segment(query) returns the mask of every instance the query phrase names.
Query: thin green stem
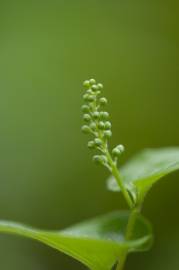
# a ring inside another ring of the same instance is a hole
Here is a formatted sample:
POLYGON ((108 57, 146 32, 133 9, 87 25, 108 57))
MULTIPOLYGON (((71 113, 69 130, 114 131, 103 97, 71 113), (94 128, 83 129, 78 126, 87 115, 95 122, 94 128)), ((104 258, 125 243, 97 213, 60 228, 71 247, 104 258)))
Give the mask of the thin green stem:
POLYGON ((139 213, 139 208, 135 207, 137 208, 134 208, 131 212, 128 222, 126 231, 125 238, 126 240, 130 240, 132 237, 135 224, 137 217, 139 213))
MULTIPOLYGON (((140 210, 136 207, 137 208, 134 208, 131 212, 128 222, 125 235, 125 240, 128 241, 132 238, 133 232, 135 225, 137 217, 138 214, 140 210)), ((126 250, 121 256, 116 268, 116 270, 123 270, 127 257, 128 253, 128 250, 126 250)))
POLYGON ((106 151, 106 155, 108 159, 108 161, 111 167, 112 173, 116 180, 126 201, 130 209, 134 208, 133 207, 133 202, 129 194, 124 185, 120 175, 119 171, 110 154, 108 150, 106 151))

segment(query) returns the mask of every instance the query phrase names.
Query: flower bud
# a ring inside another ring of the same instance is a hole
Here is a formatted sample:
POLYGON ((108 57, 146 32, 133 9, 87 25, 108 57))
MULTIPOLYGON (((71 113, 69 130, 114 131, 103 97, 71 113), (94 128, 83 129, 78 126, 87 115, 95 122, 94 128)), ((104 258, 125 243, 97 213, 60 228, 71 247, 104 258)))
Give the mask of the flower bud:
POLYGON ((97 155, 93 156, 93 161, 97 164, 102 164, 102 165, 106 163, 107 161, 106 156, 102 155, 97 155))
POLYGON ((90 78, 89 83, 92 85, 96 83, 96 80, 95 79, 91 79, 90 78))
POLYGON ((123 145, 119 145, 117 146, 112 150, 112 154, 117 157, 121 155, 124 151, 125 150, 123 145))
POLYGON ((111 129, 111 125, 112 127, 111 122, 107 121, 105 124, 105 129, 111 129))
POLYGON ((99 90, 103 89, 103 85, 100 83, 97 84, 99 90))
POLYGON ((113 156, 115 157, 119 157, 121 154, 120 150, 116 147, 116 149, 115 147, 112 151, 113 156))
POLYGON ((84 94, 83 97, 84 101, 88 101, 89 94, 88 96, 88 94, 84 94))
POLYGON ((117 146, 117 148, 122 154, 125 150, 125 147, 121 144, 117 146))
POLYGON ((89 127, 90 126, 84 125, 83 125, 81 129, 83 133, 87 134, 91 133, 91 131, 89 127))
POLYGON ((93 84, 91 88, 92 88, 93 91, 97 91, 98 89, 97 85, 93 84))
POLYGON ((93 157, 93 161, 97 164, 101 163, 101 160, 99 155, 94 155, 93 157))
POLYGON ((93 117, 96 119, 98 119, 100 115, 101 114, 97 111, 93 113, 93 117))
POLYGON ((89 86, 90 88, 90 84, 89 80, 85 80, 83 83, 83 86, 88 88, 89 86))
POLYGON ((109 117, 109 113, 107 112, 100 112, 100 118, 104 120, 108 120, 109 117))
POLYGON ((105 105, 107 104, 107 99, 104 97, 103 97, 99 99, 100 105, 104 106, 105 105))
POLYGON ((94 141, 96 146, 101 146, 102 144, 102 140, 98 138, 95 138, 94 141))
POLYGON ((81 109, 83 110, 81 111, 85 113, 90 111, 90 109, 88 105, 82 105, 81 109))
POLYGON ((96 130, 96 126, 97 127, 95 123, 93 121, 90 125, 90 127, 93 131, 96 130))
POLYGON ((95 96, 91 95, 88 95, 87 100, 89 102, 93 102, 95 100, 95 96))
POLYGON ((111 130, 107 130, 105 131, 104 132, 104 137, 109 138, 113 135, 112 134, 111 130))
POLYGON ((98 125, 99 129, 102 129, 102 131, 105 127, 105 125, 103 121, 100 121, 98 125))
POLYGON ((92 95, 93 93, 91 89, 88 89, 86 92, 87 94, 92 95))
POLYGON ((94 141, 89 141, 87 146, 88 146, 89 149, 94 149, 95 148, 95 144, 94 141))
POLYGON ((88 114, 84 114, 83 119, 85 120, 83 121, 90 122, 91 120, 91 116, 88 114))

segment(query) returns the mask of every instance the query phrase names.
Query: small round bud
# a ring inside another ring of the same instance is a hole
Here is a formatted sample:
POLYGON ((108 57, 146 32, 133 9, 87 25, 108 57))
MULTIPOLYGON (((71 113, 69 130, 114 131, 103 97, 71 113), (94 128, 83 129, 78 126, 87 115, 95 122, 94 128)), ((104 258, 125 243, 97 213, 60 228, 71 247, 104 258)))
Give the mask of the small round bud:
POLYGON ((84 125, 83 125, 81 129, 83 133, 88 134, 91 132, 91 131, 89 127, 90 126, 84 125))
POLYGON ((112 151, 113 156, 117 157, 121 155, 121 153, 119 149, 118 148, 114 148, 112 151))
POLYGON ((85 80, 83 83, 83 86, 88 88, 89 86, 90 88, 90 84, 89 80, 85 80))
POLYGON ((100 115, 101 114, 97 111, 93 113, 93 117, 96 119, 98 119, 100 115))
POLYGON ((91 79, 90 78, 89 83, 92 85, 96 83, 96 80, 95 79, 91 79))
POLYGON ((121 155, 124 151, 125 149, 123 145, 119 145, 117 146, 112 150, 112 154, 117 157, 121 155))
POLYGON ((108 120, 105 124, 105 129, 111 129, 112 126, 110 122, 108 120))
POLYGON ((88 101, 89 94, 88 96, 88 94, 84 94, 83 97, 84 101, 88 101))
POLYGON ((106 157, 103 155, 97 155, 93 156, 93 161, 97 164, 105 164, 107 161, 106 157))
POLYGON ((88 95, 87 101, 89 102, 93 102, 95 100, 95 96, 91 95, 88 95))
POLYGON ((90 122, 91 120, 91 116, 88 114, 84 114, 83 119, 85 120, 83 121, 90 122))
POLYGON ((104 120, 108 120, 109 117, 109 113, 107 112, 100 112, 100 118, 104 120))
POLYGON ((94 141, 96 146, 101 146, 102 144, 102 140, 98 138, 94 138, 96 139, 94 141))
POLYGON ((87 146, 88 146, 89 149, 91 149, 95 148, 95 144, 94 141, 89 141, 87 146))
POLYGON ((91 88, 92 88, 93 91, 97 91, 98 89, 97 85, 93 84, 91 88))
POLYGON ((119 153, 123 153, 125 151, 125 147, 121 144, 117 146, 117 149, 121 152, 119 153))
POLYGON ((98 125, 99 129, 103 129, 102 130, 106 127, 105 126, 104 122, 100 121, 98 125))
POLYGON ((99 102, 101 103, 99 104, 103 106, 107 104, 107 99, 105 97, 101 97, 103 98, 100 98, 99 102))
POLYGON ((93 121, 90 125, 90 127, 93 131, 96 130, 96 125, 93 121))
POLYGON ((105 132, 104 130, 104 137, 109 138, 112 136, 112 132, 110 130, 106 130, 105 132))
POLYGON ((101 160, 99 155, 94 155, 93 157, 93 161, 97 164, 101 163, 101 160))
POLYGON ((99 90, 95 92, 97 97, 99 95, 101 94, 101 90, 100 92, 99 90))
POLYGON ((85 113, 90 111, 90 109, 88 105, 82 105, 81 109, 83 110, 81 111, 85 113))
POLYGON ((91 89, 88 89, 86 92, 87 94, 92 95, 93 93, 91 89))
POLYGON ((100 83, 97 84, 99 90, 103 89, 103 85, 100 83))

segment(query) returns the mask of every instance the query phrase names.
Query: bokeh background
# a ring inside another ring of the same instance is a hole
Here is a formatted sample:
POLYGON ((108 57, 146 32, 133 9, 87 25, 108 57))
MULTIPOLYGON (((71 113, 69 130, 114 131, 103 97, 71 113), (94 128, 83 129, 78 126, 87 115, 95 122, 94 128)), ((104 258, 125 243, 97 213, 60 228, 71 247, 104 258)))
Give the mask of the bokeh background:
MULTIPOLYGON (((91 155, 86 147, 87 138, 80 131, 81 124, 82 80, 92 77, 105 84, 104 94, 109 100, 109 105, 113 126, 112 146, 121 142, 127 147, 121 163, 125 162, 131 155, 143 148, 152 147, 177 146, 179 142, 179 64, 178 31, 179 21, 177 0, 120 0, 100 1, 78 0, 74 1, 62 0, 41 1, 1 0, 0 9, 0 207, 0 219, 15 220, 45 229, 59 229, 84 219, 126 206, 119 194, 113 194, 105 189, 105 180, 109 175, 100 167, 96 167, 91 161, 91 155)), ((126 269, 164 270, 179 269, 179 173, 174 173, 155 186, 145 202, 144 213, 153 223, 156 236, 154 248, 149 253, 130 255, 126 269)), ((70 258, 38 243, 22 238, 0 235, 0 269, 11 270, 86 269, 82 265, 70 258)))

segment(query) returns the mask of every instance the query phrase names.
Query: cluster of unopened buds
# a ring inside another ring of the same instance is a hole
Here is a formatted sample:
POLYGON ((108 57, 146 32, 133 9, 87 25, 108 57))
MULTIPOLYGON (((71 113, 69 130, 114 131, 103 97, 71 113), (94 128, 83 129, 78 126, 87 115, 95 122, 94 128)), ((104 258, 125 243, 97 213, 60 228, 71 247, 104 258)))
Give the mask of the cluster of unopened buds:
POLYGON ((82 131, 87 134, 91 134, 94 138, 88 142, 88 148, 98 150, 102 153, 99 155, 94 155, 93 158, 94 161, 101 164, 105 166, 111 170, 111 163, 113 162, 117 165, 118 158, 124 150, 124 146, 120 145, 116 146, 112 151, 112 158, 108 149, 108 141, 112 135, 111 127, 112 127, 111 123, 109 120, 109 113, 103 109, 108 102, 105 97, 100 97, 101 91, 103 89, 103 85, 100 83, 96 83, 95 79, 91 79, 84 81, 83 85, 86 90, 85 94, 83 95, 83 99, 85 103, 82 107, 83 119, 85 123, 82 127, 82 131))

